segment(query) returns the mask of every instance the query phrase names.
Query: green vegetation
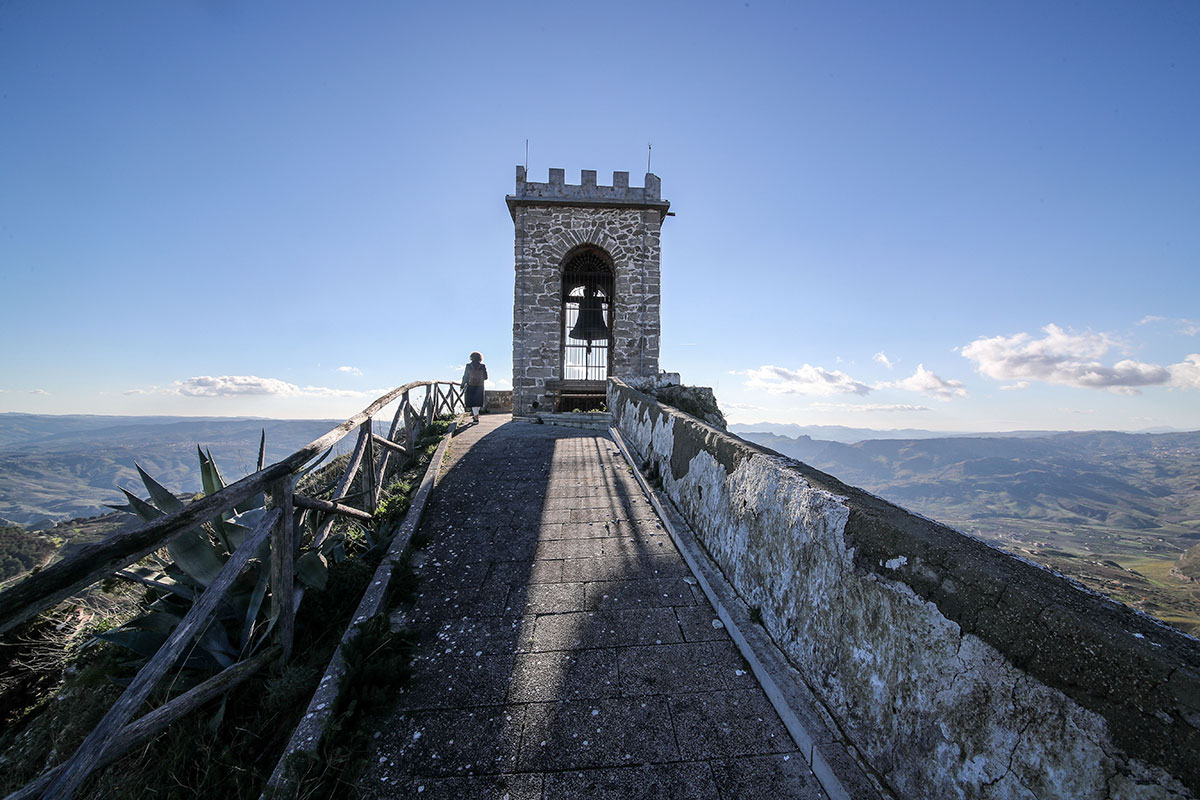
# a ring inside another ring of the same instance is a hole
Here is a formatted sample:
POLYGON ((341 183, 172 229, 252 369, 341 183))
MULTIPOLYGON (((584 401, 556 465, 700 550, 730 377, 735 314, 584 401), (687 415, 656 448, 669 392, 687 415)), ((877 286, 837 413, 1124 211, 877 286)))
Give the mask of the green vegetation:
MULTIPOLYGON (((83 793, 90 798, 190 798, 258 796, 306 705, 405 510, 448 422, 439 421, 427 429, 412 457, 391 467, 373 529, 336 517, 326 546, 313 553, 323 579, 312 581, 298 611, 293 659, 282 671, 259 673, 215 703, 175 723, 167 731, 91 778, 83 793)), ((163 585, 151 588, 124 580, 109 580, 94 589, 81 605, 61 607, 32 621, 8 638, 18 646, 0 648, 0 712, 0 792, 8 794, 71 754, 135 673, 140 659, 129 660, 128 649, 143 652, 174 626, 190 599, 266 511, 261 497, 214 524, 198 528, 137 565, 139 577, 163 585)), ((349 732, 358 711, 406 676, 411 645, 405 636, 390 634, 384 620, 374 621, 348 650, 355 689, 340 702, 336 732, 304 795, 328 797, 347 785, 341 776, 359 746, 349 732)), ((160 686, 152 700, 155 706, 189 688, 205 671, 254 651, 264 642, 272 624, 263 553, 240 576, 233 599, 187 657, 160 686)), ((157 516, 181 501, 139 468, 150 500, 127 495, 130 509, 144 518, 157 516)), ((328 498, 349 457, 339 459, 298 481, 305 493, 328 498)), ((200 453, 205 491, 216 491, 223 482, 209 453, 200 453)), ((306 543, 327 517, 309 511, 296 521, 306 543)))
MULTIPOLYGON (((151 587, 147 593, 147 612, 125 623, 120 629, 102 634, 98 637, 127 648, 148 660, 163 644, 205 588, 215 579, 225 564, 267 514, 266 496, 258 494, 212 522, 191 529, 173 538, 165 547, 167 560, 154 555, 127 571, 151 587)), ((270 585, 269 541, 263 542, 221 604, 214 623, 210 625, 183 663, 189 668, 215 672, 251 655, 266 641, 280 613, 276 588, 270 585), (270 588, 270 604, 263 609, 270 588)), ((135 465, 150 498, 149 502, 124 489, 129 504, 120 508, 148 521, 184 508, 181 500, 135 465)), ((310 589, 322 589, 327 581, 327 564, 323 552, 303 547, 295 564, 297 578, 310 589)), ((198 449, 205 496, 218 492, 226 484, 211 456, 198 449)), ((296 508, 294 523, 300 531, 306 516, 296 508)), ((259 453, 258 469, 262 469, 265 451, 265 432, 259 453)))
POLYGON ((299 784, 297 795, 302 798, 325 798, 346 796, 364 765, 360 755, 368 750, 370 739, 359 723, 364 713, 386 701, 396 687, 402 685, 409 678, 413 644, 411 636, 391 632, 385 615, 379 614, 360 625, 356 635, 343 647, 346 669, 335 710, 317 759, 295 753, 292 758, 308 762, 298 768, 299 784))
POLYGON ((27 532, 23 527, 14 525, 0 525, 0 580, 16 576, 42 565, 56 549, 55 543, 50 538, 27 532))

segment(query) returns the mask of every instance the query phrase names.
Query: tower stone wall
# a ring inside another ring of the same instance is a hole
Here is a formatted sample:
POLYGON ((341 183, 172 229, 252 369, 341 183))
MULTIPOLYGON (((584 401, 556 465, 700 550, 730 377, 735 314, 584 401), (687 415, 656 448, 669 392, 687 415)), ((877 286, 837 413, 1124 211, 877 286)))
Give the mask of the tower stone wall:
POLYGON ((660 178, 647 172, 644 187, 630 187, 628 172, 614 172, 612 186, 597 185, 596 171, 582 170, 580 185, 565 184, 563 169, 550 169, 548 183, 527 182, 525 168, 516 167, 516 192, 506 198, 514 224, 515 279, 513 337, 513 412, 518 415, 553 410, 559 393, 571 390, 572 383, 563 381, 562 279, 565 260, 584 245, 600 249, 612 263, 614 275, 611 322, 613 333, 610 375, 628 380, 657 375, 659 368, 660 324, 660 232, 670 204, 661 198, 660 178))

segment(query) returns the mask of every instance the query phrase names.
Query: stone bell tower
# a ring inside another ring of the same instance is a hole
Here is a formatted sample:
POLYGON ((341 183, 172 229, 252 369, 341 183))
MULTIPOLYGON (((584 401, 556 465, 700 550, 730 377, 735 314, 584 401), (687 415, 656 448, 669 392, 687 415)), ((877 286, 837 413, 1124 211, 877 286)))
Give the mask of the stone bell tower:
POLYGON ((629 187, 629 172, 614 172, 611 186, 597 185, 596 171, 583 169, 579 186, 564 183, 564 169, 550 169, 548 183, 527 182, 525 167, 516 166, 516 193, 505 197, 515 228, 515 281, 513 339, 513 411, 518 415, 547 411, 597 408, 603 401, 607 378, 637 379, 657 376, 659 368, 660 324, 660 230, 671 204, 661 198, 661 180, 648 172, 643 187, 629 187))

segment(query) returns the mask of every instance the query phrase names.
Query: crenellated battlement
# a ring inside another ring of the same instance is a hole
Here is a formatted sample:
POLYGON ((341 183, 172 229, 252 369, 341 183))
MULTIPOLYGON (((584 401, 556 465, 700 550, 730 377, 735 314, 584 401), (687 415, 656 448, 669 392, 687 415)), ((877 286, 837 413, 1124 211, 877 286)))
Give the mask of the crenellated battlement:
POLYGON ((523 206, 561 205, 591 207, 615 206, 657 210, 661 218, 667 215, 670 203, 661 197, 661 179, 653 173, 646 173, 643 187, 629 186, 629 173, 625 171, 613 171, 611 185, 598 184, 596 170, 581 170, 580 184, 566 184, 565 169, 549 168, 549 180, 545 183, 528 181, 525 166, 517 165, 516 170, 516 182, 515 193, 505 198, 511 212, 515 219, 516 208, 523 206))

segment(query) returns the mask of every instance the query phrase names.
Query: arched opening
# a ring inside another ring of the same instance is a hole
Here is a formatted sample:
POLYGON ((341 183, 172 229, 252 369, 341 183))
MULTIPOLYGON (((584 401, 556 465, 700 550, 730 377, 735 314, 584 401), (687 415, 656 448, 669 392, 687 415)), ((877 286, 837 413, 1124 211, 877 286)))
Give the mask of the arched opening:
POLYGON ((596 247, 584 247, 569 255, 564 264, 562 282, 562 368, 563 392, 559 410, 584 409, 599 405, 594 400, 598 396, 603 403, 604 384, 610 374, 613 332, 612 310, 613 306, 614 272, 611 260, 605 252, 596 247))

